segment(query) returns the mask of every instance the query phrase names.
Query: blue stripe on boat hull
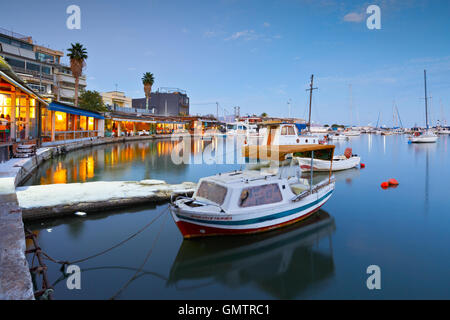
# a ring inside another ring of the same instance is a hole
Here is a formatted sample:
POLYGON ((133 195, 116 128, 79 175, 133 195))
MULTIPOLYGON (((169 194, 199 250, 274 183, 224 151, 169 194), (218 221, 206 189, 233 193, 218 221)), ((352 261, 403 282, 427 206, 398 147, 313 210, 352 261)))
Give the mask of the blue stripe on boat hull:
POLYGON ((331 190, 325 195, 319 199, 301 207, 282 212, 271 215, 250 219, 245 220, 225 221, 217 221, 205 220, 197 219, 178 214, 175 215, 181 219, 209 225, 221 225, 234 226, 251 225, 260 223, 272 220, 274 220, 286 217, 308 209, 318 204, 328 197, 332 194, 334 190, 331 190))

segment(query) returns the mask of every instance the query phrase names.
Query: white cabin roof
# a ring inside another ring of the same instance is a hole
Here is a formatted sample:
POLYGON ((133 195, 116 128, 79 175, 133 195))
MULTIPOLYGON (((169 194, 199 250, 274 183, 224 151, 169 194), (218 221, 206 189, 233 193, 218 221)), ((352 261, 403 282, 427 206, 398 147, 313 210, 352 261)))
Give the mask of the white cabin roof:
POLYGON ((255 170, 246 170, 244 171, 237 171, 218 174, 217 175, 204 178, 206 180, 213 181, 222 184, 226 184, 228 185, 234 183, 242 183, 243 181, 250 180, 259 179, 276 175, 272 173, 263 172, 255 170))

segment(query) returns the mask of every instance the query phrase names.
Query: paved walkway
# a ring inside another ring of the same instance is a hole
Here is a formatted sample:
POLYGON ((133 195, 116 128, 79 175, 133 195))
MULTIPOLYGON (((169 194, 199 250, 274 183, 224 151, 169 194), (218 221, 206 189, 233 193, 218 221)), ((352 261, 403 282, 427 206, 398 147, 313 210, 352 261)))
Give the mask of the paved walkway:
POLYGON ((34 299, 33 288, 28 264, 25 255, 25 247, 24 228, 22 220, 22 212, 19 207, 15 191, 15 178, 14 169, 10 166, 4 165, 0 167, 0 300, 27 300, 34 299), (5 172, 7 168, 12 169, 5 172))

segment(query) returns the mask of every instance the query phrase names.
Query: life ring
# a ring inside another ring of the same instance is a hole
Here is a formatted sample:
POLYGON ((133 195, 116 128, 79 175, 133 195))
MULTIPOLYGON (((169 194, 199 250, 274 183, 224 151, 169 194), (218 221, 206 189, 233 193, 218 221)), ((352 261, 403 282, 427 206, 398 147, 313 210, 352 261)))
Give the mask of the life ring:
POLYGON ((416 137, 420 136, 420 133, 419 132, 415 132, 414 135, 416 137))

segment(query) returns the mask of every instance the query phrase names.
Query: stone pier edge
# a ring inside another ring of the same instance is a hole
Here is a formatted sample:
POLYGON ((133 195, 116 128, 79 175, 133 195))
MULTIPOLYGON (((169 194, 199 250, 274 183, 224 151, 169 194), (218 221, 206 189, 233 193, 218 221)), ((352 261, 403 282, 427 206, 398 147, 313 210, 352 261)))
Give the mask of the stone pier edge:
POLYGON ((29 266, 25 256, 25 235, 23 222, 22 211, 19 206, 15 192, 15 188, 31 176, 36 169, 45 161, 50 159, 60 154, 72 151, 106 144, 145 140, 157 140, 170 138, 170 135, 161 135, 157 136, 147 136, 112 138, 99 138, 68 143, 63 143, 60 145, 40 148, 34 157, 23 159, 13 159, 5 163, 0 164, 0 183, 8 186, 0 186, 0 300, 34 300, 33 286, 29 270, 29 266), (7 188, 12 189, 8 192, 7 188))

